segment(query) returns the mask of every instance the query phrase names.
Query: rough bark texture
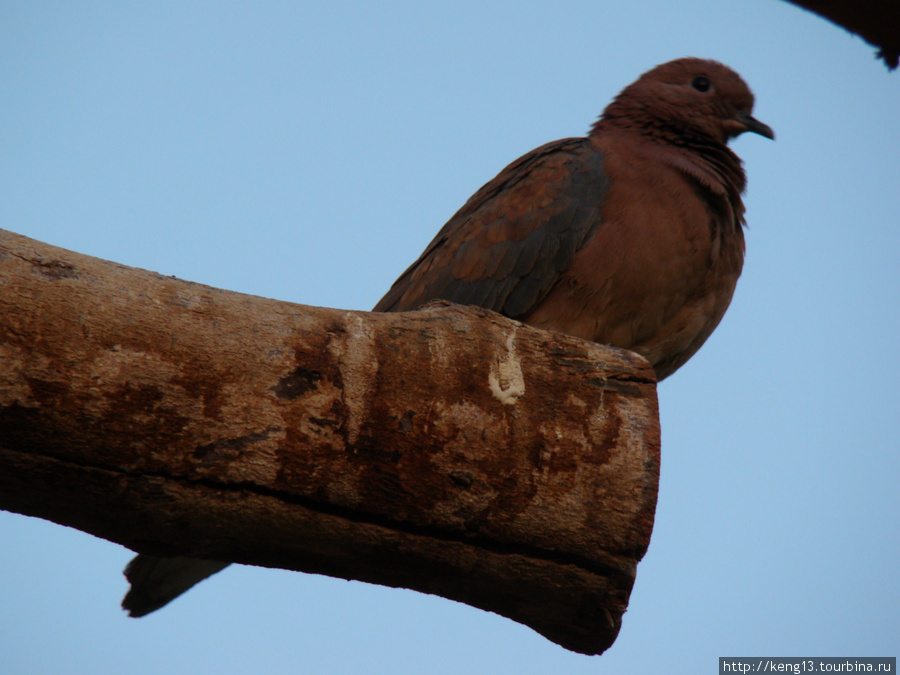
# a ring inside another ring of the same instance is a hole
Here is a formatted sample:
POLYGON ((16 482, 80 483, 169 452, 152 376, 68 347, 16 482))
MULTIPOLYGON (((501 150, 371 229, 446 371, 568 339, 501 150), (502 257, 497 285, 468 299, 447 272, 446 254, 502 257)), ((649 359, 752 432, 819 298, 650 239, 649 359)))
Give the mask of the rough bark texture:
POLYGON ((858 35, 874 46, 879 47, 878 57, 884 60, 885 64, 892 70, 896 68, 900 62, 900 2, 896 0, 789 0, 794 4, 818 14, 858 35))
POLYGON ((308 307, 218 290, 69 252, 0 230, 0 508, 49 519, 148 553, 202 557, 311 572, 434 593, 515 619, 571 650, 599 654, 613 642, 652 529, 659 471, 659 431, 654 372, 635 354, 533 329, 478 309, 446 306, 402 314, 379 314, 308 307))

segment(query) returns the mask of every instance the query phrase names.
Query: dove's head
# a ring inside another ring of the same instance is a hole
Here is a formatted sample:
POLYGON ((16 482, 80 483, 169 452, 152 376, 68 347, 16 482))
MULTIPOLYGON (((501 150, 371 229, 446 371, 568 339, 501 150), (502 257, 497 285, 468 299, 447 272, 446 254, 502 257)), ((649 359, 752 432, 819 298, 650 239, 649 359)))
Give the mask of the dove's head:
POLYGON ((747 130, 774 140, 772 128, 752 117, 754 98, 748 86, 738 74, 720 62, 695 58, 682 58, 660 65, 645 73, 636 81, 624 89, 605 110, 595 129, 607 127, 634 129, 651 136, 657 136, 679 145, 679 138, 690 144, 711 140, 723 143, 747 130))

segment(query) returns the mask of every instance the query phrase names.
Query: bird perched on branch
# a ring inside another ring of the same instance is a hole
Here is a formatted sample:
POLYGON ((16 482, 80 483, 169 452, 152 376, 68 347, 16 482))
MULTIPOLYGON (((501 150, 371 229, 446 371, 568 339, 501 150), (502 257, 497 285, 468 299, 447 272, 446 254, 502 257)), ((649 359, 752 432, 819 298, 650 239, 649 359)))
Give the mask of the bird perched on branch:
POLYGON ((747 130, 773 139, 772 130, 751 116, 754 98, 744 81, 730 68, 713 61, 685 57, 656 67, 628 87, 608 106, 587 137, 562 139, 539 147, 509 165, 481 189, 449 220, 422 254, 375 307, 376 311, 408 311, 434 299, 481 306, 534 326, 632 350, 648 358, 660 381, 684 364, 711 334, 729 305, 742 267, 745 176, 740 159, 726 146, 728 140, 747 130))
MULTIPOLYGON (((746 181, 741 161, 727 146, 727 141, 747 131, 774 139, 773 129, 752 117, 754 97, 741 76, 719 62, 686 57, 666 63, 647 72, 612 100, 587 137, 562 139, 537 148, 510 164, 469 199, 379 302, 373 311, 407 311, 437 299, 480 306, 532 325, 635 351, 650 361, 660 381, 682 366, 708 338, 729 306, 744 260, 744 208, 741 197, 746 181)), ((138 555, 125 570, 132 587, 122 604, 135 617, 158 609, 197 582, 223 568, 227 563, 138 555)))

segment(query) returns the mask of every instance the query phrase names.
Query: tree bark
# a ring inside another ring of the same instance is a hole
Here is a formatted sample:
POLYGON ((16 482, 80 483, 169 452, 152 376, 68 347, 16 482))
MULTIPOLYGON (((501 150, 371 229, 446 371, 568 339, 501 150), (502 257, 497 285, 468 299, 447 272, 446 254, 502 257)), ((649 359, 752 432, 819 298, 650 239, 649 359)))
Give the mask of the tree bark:
POLYGON ((882 59, 890 70, 896 69, 900 60, 900 3, 896 0, 790 0, 793 4, 813 12, 858 35, 872 45, 879 47, 878 57, 882 59))
POLYGON ((653 525, 659 470, 659 426, 654 373, 646 362, 632 353, 530 328, 487 311, 444 304, 414 313, 382 314, 309 307, 219 290, 69 252, 0 230, 0 508, 65 524, 149 554, 190 556, 311 572, 437 594, 510 617, 574 652, 601 653, 614 641, 653 525))

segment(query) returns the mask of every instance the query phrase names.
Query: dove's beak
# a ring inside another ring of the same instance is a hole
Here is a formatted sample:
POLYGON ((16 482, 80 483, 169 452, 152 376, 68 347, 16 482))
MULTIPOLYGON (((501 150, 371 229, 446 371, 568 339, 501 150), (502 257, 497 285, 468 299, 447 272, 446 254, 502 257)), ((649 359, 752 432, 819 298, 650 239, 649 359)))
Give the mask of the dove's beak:
POLYGON ((752 132, 770 139, 774 140, 775 136, 774 132, 772 128, 756 119, 747 112, 739 111, 733 121, 737 124, 732 128, 736 130, 735 136, 743 132, 752 132))

